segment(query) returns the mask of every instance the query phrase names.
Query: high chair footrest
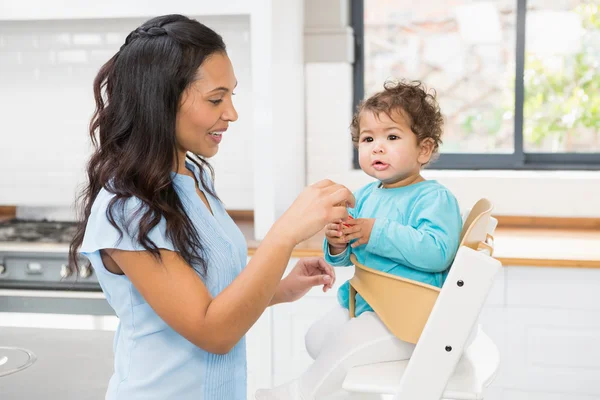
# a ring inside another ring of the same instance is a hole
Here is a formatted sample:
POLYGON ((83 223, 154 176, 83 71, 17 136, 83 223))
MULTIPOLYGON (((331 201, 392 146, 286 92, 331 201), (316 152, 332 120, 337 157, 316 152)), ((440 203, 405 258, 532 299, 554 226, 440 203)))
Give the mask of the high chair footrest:
MULTIPOLYGON (((499 364, 499 356, 497 348, 491 340, 483 331, 479 330, 475 339, 463 355, 447 385, 443 395, 443 399, 462 400, 478 400, 483 399, 483 390, 493 379, 499 364)), ((403 374, 408 365, 409 360, 364 365, 352 368, 347 374, 343 384, 343 389, 350 392, 386 394, 394 394, 401 390, 400 384, 403 374)), ((435 377, 435 361, 432 360, 431 375, 435 377)))

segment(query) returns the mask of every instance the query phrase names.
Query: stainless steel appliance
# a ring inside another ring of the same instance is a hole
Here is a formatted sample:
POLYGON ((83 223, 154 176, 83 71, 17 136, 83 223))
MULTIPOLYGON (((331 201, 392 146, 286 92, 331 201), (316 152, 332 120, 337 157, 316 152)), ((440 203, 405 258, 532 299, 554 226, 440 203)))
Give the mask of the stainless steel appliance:
POLYGON ((118 321, 103 295, 93 271, 84 258, 80 272, 77 276, 68 264, 68 243, 71 239, 75 227, 73 222, 14 220, 0 223, 0 399, 5 400, 54 399, 103 399, 113 367, 112 341, 118 321), (31 365, 21 369, 27 362, 31 365), (3 372, 13 372, 3 376, 3 372))

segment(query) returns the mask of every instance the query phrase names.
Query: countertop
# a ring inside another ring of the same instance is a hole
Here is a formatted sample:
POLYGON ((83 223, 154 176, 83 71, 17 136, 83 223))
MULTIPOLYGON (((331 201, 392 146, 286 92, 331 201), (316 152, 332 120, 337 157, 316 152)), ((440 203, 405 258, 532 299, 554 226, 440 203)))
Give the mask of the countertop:
MULTIPOLYGON (((554 226, 538 219, 517 218, 521 221, 521 226, 511 217, 500 220, 494 236, 495 248, 494 257, 501 261, 504 266, 560 267, 583 268, 600 268, 600 230, 597 219, 590 219, 562 222, 558 226, 554 226), (538 227, 530 227, 534 223, 538 227)), ((261 241, 255 240, 252 212, 231 212, 232 216, 246 237, 249 255, 253 255, 261 241)), ((293 257, 322 256, 322 244, 325 233, 321 232, 310 239, 299 244, 293 252, 293 257)), ((0 220, 14 218, 14 207, 0 207, 0 220)))
MULTIPOLYGON (((503 227, 499 226, 496 230, 494 237, 495 247, 494 257, 501 261, 504 266, 560 267, 589 268, 600 268, 600 230, 594 229, 568 229, 546 228, 503 227)), ((310 239, 299 244, 293 252, 293 257, 322 256, 322 242, 325 234, 321 232, 310 239)), ((251 219, 240 219, 236 218, 236 222, 246 237, 249 249, 249 254, 253 254, 261 242, 254 240, 253 231, 253 224, 251 219)))

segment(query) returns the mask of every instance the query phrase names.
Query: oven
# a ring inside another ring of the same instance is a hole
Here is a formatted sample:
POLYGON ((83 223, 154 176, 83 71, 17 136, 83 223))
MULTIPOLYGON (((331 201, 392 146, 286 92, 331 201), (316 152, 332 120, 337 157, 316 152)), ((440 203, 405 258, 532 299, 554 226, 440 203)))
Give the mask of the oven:
POLYGON ((118 320, 104 297, 93 271, 85 259, 80 260, 83 267, 77 277, 68 264, 68 243, 75 227, 72 222, 27 221, 14 220, 0 223, 0 399, 5 400, 56 399, 104 399, 107 385, 113 370, 113 339, 118 320))

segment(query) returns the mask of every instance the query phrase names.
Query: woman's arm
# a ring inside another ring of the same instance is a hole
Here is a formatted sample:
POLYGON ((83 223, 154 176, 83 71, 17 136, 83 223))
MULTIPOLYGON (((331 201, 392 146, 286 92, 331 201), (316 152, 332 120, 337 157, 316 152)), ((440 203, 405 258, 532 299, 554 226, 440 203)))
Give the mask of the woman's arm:
POLYGON ((275 293, 271 300, 269 306, 287 302, 292 302, 301 298, 311 289, 316 286, 321 286, 324 293, 332 288, 335 283, 335 269, 321 257, 306 257, 299 260, 287 276, 279 282, 275 293))
POLYGON ((346 208, 336 205, 349 203, 354 206, 354 199, 349 189, 329 181, 322 181, 306 189, 270 230, 247 266, 231 284, 213 298, 195 271, 175 252, 161 249, 162 262, 145 251, 126 251, 114 249, 106 249, 108 254, 128 277, 132 283, 158 315, 176 331, 193 343, 209 352, 223 354, 229 352, 258 319, 273 298, 295 245, 319 232, 326 223, 347 217, 346 208))
POLYGON ((289 259, 294 243, 282 241, 267 236, 248 265, 236 279, 218 295, 213 298, 202 281, 196 273, 176 252, 161 250, 162 263, 147 252, 132 252, 120 250, 107 251, 110 256, 121 268, 144 298, 159 316, 172 328, 194 344, 212 353, 224 354, 230 351, 233 347, 258 319, 271 300, 289 259))

